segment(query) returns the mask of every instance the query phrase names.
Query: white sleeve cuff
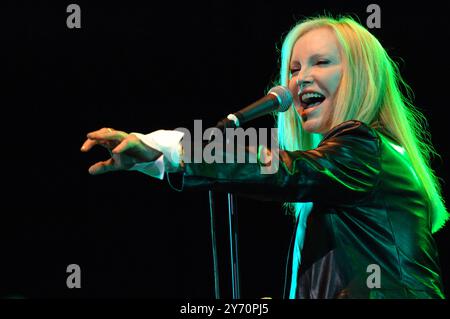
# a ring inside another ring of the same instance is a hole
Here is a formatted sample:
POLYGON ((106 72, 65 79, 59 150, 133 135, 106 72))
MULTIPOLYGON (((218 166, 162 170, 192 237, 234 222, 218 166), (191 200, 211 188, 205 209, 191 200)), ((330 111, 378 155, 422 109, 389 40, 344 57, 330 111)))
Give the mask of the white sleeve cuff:
POLYGON ((138 163, 136 164, 131 168, 128 170, 135 170, 155 178, 157 178, 161 180, 164 178, 165 169, 164 168, 164 162, 163 155, 161 155, 158 159, 152 162, 142 163, 138 163))
POLYGON ((156 177, 162 179, 166 171, 176 171, 180 165, 180 159, 181 153, 180 142, 184 135, 183 132, 171 130, 158 130, 145 135, 140 133, 131 133, 138 137, 145 144, 163 153, 156 161, 147 163, 140 163, 133 166, 130 170, 137 170, 153 177, 156 177))

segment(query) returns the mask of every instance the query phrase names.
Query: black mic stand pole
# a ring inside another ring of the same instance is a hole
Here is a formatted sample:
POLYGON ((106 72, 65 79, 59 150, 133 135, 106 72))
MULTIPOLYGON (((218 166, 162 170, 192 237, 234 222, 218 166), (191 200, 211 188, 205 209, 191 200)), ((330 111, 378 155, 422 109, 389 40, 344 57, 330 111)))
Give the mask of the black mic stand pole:
POLYGON ((232 289, 232 293, 233 299, 240 299, 239 271, 238 254, 238 235, 237 231, 238 227, 237 222, 237 206, 235 197, 232 193, 228 193, 228 207, 229 227, 230 249, 231 269, 232 289))
MULTIPOLYGON (((237 205, 235 197, 232 193, 228 193, 228 206, 229 228, 230 256, 231 275, 232 285, 232 299, 240 299, 239 269, 238 248, 237 219, 237 205)), ((210 211, 211 233, 212 249, 214 269, 214 273, 215 295, 216 299, 220 299, 219 278, 217 251, 215 224, 213 191, 211 189, 209 192, 210 211)), ((226 127, 236 127, 235 123, 227 119, 223 119, 216 127, 223 130, 226 134, 226 127)))
POLYGON ((215 219, 214 204, 213 191, 209 190, 210 218, 211 233, 212 253, 213 258, 214 276, 214 283, 215 299, 220 299, 219 275, 218 262, 217 252, 216 237, 215 219))

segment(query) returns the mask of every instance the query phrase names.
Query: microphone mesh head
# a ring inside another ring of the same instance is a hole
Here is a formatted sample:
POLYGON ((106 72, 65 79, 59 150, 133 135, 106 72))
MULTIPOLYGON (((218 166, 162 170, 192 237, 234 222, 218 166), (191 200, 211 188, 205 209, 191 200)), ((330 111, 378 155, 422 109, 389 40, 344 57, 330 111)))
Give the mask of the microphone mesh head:
POLYGON ((280 112, 286 112, 293 102, 293 98, 291 93, 289 89, 283 86, 277 86, 272 88, 271 88, 268 94, 271 94, 276 96, 278 100, 279 104, 277 111, 280 112))

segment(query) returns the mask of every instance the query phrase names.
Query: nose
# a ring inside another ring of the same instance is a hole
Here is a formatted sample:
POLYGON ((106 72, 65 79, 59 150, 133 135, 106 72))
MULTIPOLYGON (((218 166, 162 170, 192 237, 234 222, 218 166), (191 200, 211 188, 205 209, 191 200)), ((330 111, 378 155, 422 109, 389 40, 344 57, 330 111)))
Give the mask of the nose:
POLYGON ((296 83, 300 91, 301 91, 306 87, 312 84, 313 83, 313 79, 311 78, 310 74, 305 72, 305 73, 302 72, 303 70, 299 72, 298 73, 296 83))

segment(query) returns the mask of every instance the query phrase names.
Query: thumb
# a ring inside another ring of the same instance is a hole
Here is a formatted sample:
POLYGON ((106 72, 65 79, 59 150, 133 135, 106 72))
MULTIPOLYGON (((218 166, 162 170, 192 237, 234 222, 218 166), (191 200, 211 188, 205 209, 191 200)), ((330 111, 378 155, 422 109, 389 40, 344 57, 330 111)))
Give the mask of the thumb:
POLYGON ((89 170, 88 170, 91 175, 97 175, 106 173, 112 171, 116 170, 114 166, 114 159, 110 158, 109 160, 103 161, 98 162, 90 167, 89 166, 89 170))

